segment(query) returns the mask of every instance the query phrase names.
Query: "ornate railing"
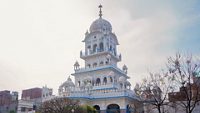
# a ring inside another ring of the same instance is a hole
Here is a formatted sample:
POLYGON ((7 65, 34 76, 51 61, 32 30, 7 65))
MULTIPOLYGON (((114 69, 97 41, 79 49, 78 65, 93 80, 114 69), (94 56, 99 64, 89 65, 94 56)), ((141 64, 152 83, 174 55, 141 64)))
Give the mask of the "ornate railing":
POLYGON ((108 97, 106 98, 111 97, 109 98, 116 97, 120 97, 124 96, 133 97, 135 96, 133 91, 128 89, 119 89, 121 90, 117 89, 103 89, 101 90, 90 90, 86 91, 88 90, 80 91, 75 91, 69 92, 68 97, 78 97, 89 98, 93 99, 91 98, 103 98, 108 97))
POLYGON ((83 72, 92 71, 103 69, 108 68, 113 68, 125 75, 127 74, 122 70, 114 65, 102 65, 104 66, 99 66, 94 68, 90 67, 92 68, 80 68, 76 70, 75 69, 75 73, 79 73, 83 72))
POLYGON ((121 61, 121 54, 119 54, 119 55, 111 51, 107 50, 98 50, 94 51, 86 52, 80 51, 80 57, 83 58, 97 54, 105 53, 109 53, 117 59, 121 61))

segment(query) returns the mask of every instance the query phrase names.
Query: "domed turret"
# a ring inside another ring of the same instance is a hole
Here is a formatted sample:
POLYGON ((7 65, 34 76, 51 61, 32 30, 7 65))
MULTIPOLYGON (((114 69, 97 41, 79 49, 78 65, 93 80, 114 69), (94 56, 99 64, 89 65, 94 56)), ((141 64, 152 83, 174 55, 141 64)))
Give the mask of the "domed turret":
POLYGON ((67 81, 66 81, 62 84, 60 85, 58 91, 59 91, 59 95, 63 94, 64 91, 66 93, 71 91, 74 90, 75 86, 75 85, 72 81, 70 77, 68 77, 67 81))
POLYGON ((112 27, 110 23, 110 22, 107 21, 107 20, 100 18, 96 20, 91 24, 90 28, 90 32, 110 32, 108 33, 112 32, 112 27))
POLYGON ((125 64, 122 68, 125 73, 127 74, 127 71, 128 69, 126 65, 125 64))
POLYGON ((79 67, 80 66, 77 60, 74 65, 75 66, 79 67))
POLYGON ((99 13, 99 19, 97 19, 91 24, 90 28, 90 32, 101 32, 108 33, 112 32, 112 27, 110 23, 111 22, 109 22, 106 20, 102 18, 102 9, 101 11, 102 5, 99 5, 100 10, 99 13))
POLYGON ((74 69, 75 71, 80 69, 79 66, 80 66, 77 60, 74 65, 74 69))
POLYGON ((67 81, 66 81, 60 86, 63 87, 75 87, 75 85, 72 81, 70 77, 68 77, 67 81))

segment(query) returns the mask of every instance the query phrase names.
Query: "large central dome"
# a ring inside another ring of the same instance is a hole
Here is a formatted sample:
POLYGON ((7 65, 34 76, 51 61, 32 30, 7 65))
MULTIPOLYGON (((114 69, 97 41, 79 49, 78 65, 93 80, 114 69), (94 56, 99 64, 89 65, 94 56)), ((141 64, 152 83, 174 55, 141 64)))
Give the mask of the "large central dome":
POLYGON ((95 31, 104 32, 112 32, 112 27, 110 23, 111 22, 106 21, 108 20, 102 19, 100 16, 100 18, 95 20, 91 25, 90 28, 90 32, 97 32, 95 31))

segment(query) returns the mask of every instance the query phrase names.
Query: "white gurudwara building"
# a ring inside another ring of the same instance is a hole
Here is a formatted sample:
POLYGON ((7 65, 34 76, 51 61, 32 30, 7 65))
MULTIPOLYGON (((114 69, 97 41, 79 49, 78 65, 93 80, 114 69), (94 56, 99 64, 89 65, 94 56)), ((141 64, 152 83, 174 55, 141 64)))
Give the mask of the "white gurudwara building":
POLYGON ((101 9, 102 7, 100 4, 99 18, 94 21, 91 25, 89 30, 85 34, 85 39, 81 42, 85 42, 85 46, 84 53, 82 50, 79 57, 85 61, 85 65, 82 69, 77 61, 74 65, 74 71, 75 71, 72 75, 76 79, 74 84, 70 77, 67 80, 67 81, 60 85, 59 90, 59 96, 71 98, 80 100, 81 104, 85 104, 93 106, 100 113, 134 113, 138 110, 133 106, 137 103, 139 99, 131 88, 131 83, 127 80, 130 78, 127 74, 128 67, 125 64, 122 69, 118 68, 117 63, 121 61, 122 58, 120 54, 118 54, 117 47, 119 44, 117 37, 112 31, 112 27, 109 21, 102 18, 102 13, 101 9))

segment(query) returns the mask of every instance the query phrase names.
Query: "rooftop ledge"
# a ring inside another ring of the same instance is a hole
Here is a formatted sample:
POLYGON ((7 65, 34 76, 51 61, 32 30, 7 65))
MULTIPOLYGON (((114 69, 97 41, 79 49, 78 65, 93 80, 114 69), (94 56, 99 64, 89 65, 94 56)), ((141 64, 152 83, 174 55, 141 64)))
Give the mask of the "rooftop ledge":
POLYGON ((98 56, 104 54, 109 54, 118 61, 121 61, 122 57, 121 59, 121 54, 118 55, 111 52, 112 51, 106 50, 108 51, 100 51, 89 53, 91 54, 81 51, 80 54, 80 58, 85 59, 95 56, 98 56))
POLYGON ((70 98, 84 98, 93 99, 108 98, 115 98, 124 97, 128 97, 132 98, 139 99, 134 93, 133 91, 127 89, 125 90, 112 90, 106 91, 108 90, 103 90, 99 92, 100 91, 85 91, 71 92, 64 96, 66 96, 70 98))
POLYGON ((101 66, 93 68, 81 68, 74 71, 76 72, 70 75, 76 75, 76 74, 89 72, 102 70, 105 69, 111 69, 116 71, 123 75, 124 77, 129 78, 131 77, 127 76, 127 74, 123 71, 117 67, 112 65, 103 65, 105 66, 101 66))

